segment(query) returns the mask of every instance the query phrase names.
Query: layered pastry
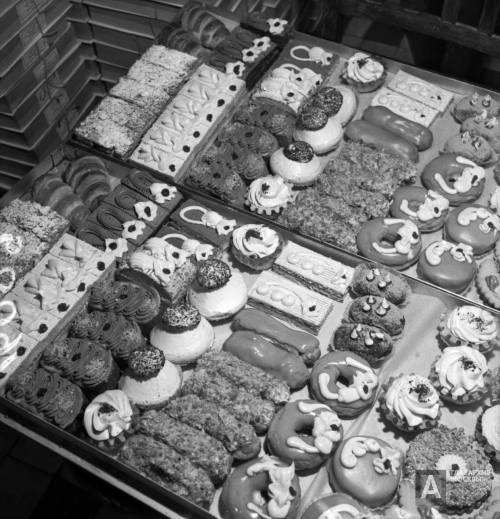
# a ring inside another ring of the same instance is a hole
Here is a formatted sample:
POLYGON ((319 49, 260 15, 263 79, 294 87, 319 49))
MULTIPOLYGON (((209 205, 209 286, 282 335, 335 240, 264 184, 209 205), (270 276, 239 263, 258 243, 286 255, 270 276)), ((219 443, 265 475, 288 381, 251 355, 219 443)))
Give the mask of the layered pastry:
POLYGON ((496 463, 500 463, 500 404, 496 404, 484 409, 477 421, 475 436, 478 441, 482 444, 487 455, 496 463))
POLYGON ((275 230, 261 224, 248 224, 239 227, 232 232, 232 253, 237 261, 253 270, 260 271, 270 269, 283 248, 283 239, 275 230))
POLYGON ((250 185, 247 192, 245 203, 251 211, 270 217, 276 217, 288 204, 294 200, 296 195, 292 189, 293 185, 285 181, 283 177, 268 175, 253 181, 250 185))
POLYGON ((270 168, 273 173, 283 178, 284 180, 298 186, 307 186, 313 183, 320 174, 322 170, 322 166, 320 160, 315 154, 311 145, 303 141, 297 141, 284 148, 277 149, 271 156, 270 161, 270 168))
POLYGON ((443 149, 443 153, 447 153, 456 154, 471 160, 479 166, 484 166, 493 162, 497 159, 497 155, 487 140, 480 135, 474 134, 469 131, 464 131, 449 138, 446 142, 443 149))
POLYGON ((194 57, 189 54, 172 48, 168 48, 162 45, 151 45, 141 57, 141 60, 144 60, 160 66, 167 70, 182 73, 184 77, 189 75, 197 61, 194 57))
POLYGON ((362 52, 357 52, 347 60, 342 76, 345 81, 362 93, 374 91, 384 83, 386 75, 385 65, 378 59, 362 52))
POLYGON ((486 113, 488 117, 496 117, 500 115, 500 104, 488 94, 482 95, 477 92, 465 96, 456 103, 452 110, 453 116, 460 122, 462 122, 469 118, 486 113))
POLYGON ((120 78, 116 84, 110 90, 110 95, 119 99, 123 99, 140 108, 145 109, 155 114, 159 114, 169 100, 171 96, 168 91, 162 88, 160 84, 156 85, 151 85, 141 81, 140 78, 135 79, 125 76, 120 78))
POLYGON ((487 111, 483 111, 481 115, 477 115, 466 120, 462 123, 461 130, 463 132, 469 132, 472 134, 478 134, 485 138, 496 153, 500 153, 500 129, 498 119, 497 117, 488 117, 487 111))

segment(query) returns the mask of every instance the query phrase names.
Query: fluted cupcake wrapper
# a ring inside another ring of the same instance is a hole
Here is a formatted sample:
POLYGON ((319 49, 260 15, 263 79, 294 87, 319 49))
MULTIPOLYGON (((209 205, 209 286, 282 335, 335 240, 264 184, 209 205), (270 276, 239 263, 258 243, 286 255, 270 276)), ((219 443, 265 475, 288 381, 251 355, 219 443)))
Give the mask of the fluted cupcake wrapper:
POLYGON ((241 252, 237 247, 232 244, 232 252, 236 260, 240 263, 256 271, 261 271, 270 269, 278 256, 280 255, 283 248, 283 241, 280 236, 279 245, 275 251, 271 254, 262 258, 249 256, 241 252))
POLYGON ((475 437, 476 439, 484 449, 485 453, 486 453, 493 463, 500 464, 500 452, 496 448, 489 444, 487 438, 483 435, 482 426, 482 418, 485 412, 489 407, 483 408, 483 410, 477 420, 475 430, 475 437))

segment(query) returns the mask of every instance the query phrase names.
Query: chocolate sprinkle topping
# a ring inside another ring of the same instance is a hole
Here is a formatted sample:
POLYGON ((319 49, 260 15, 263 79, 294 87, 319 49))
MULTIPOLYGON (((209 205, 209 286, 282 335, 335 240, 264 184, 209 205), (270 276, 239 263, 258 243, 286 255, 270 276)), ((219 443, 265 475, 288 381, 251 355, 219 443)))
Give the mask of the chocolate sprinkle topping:
POLYGON ((229 280, 231 276, 231 270, 229 266, 221 260, 215 259, 210 259, 203 262, 200 266, 197 275, 197 280, 200 285, 207 289, 216 289, 225 285, 229 280))
POLYGON ((319 130, 327 124, 328 120, 328 115, 320 106, 310 105, 303 109, 298 118, 297 124, 303 129, 312 131, 319 130))
POLYGON ((297 162, 304 163, 310 162, 314 158, 314 153, 312 147, 307 143, 303 141, 297 141, 284 148, 283 152, 285 156, 290 160, 297 162))
POLYGON ((166 326, 174 331, 183 331, 194 328, 201 322, 201 316, 198 310, 193 306, 185 304, 181 306, 166 308, 161 319, 166 326))
POLYGON ((140 379, 144 379, 151 378, 157 375, 164 365, 165 363, 165 358, 163 353, 160 349, 153 347, 144 347, 132 351, 129 356, 128 361, 129 368, 136 377, 140 379))

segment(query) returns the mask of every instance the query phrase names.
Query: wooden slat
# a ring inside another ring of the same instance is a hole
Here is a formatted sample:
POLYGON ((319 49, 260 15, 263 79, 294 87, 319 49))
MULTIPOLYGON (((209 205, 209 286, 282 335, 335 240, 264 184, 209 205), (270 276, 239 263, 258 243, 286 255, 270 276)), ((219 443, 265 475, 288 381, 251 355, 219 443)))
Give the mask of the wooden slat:
POLYGON ((461 4, 461 0, 444 0, 444 3, 441 16, 443 20, 448 22, 455 23, 458 19, 461 4))
POLYGON ((500 11, 500 0, 485 0, 479 24, 479 30, 488 34, 492 34, 494 32, 499 15, 500 11))

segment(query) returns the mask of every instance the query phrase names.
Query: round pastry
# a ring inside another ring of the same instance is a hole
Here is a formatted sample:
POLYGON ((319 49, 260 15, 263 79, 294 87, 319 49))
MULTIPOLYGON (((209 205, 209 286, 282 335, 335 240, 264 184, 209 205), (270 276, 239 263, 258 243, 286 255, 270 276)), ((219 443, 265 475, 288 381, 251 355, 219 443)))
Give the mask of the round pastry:
POLYGON ((337 492, 345 492, 365 505, 372 508, 381 507, 390 503, 396 495, 402 472, 403 455, 398 449, 394 448, 384 440, 368 436, 352 436, 341 443, 327 464, 327 469, 330 485, 337 492))
MULTIPOLYGON (((489 206, 495 213, 500 214, 500 187, 497 186, 493 192, 490 197, 489 204, 489 206)), ((500 161, 499 163, 496 165, 500 164, 500 161)))
POLYGON ((194 306, 186 305, 166 308, 160 320, 155 322, 150 335, 150 343, 163 352, 166 360, 181 365, 193 362, 213 346, 215 335, 213 328, 206 318, 202 316, 194 306))
POLYGON ((500 273, 494 258, 487 258, 479 265, 476 280, 477 290, 484 301, 490 306, 500 311, 500 273))
POLYGON ((439 394, 427 378, 414 374, 390 377, 382 387, 384 392, 380 399, 380 410, 383 417, 399 429, 408 432, 422 431, 436 426, 440 417, 440 405, 439 394))
POLYGON ((322 497, 313 503, 305 510, 300 519, 356 519, 369 516, 369 509, 346 494, 342 493, 336 493, 322 497))
POLYGON ((297 141, 303 141, 309 144, 317 155, 322 155, 328 153, 337 147, 342 138, 343 132, 341 123, 337 119, 329 117, 328 115, 321 107, 313 105, 308 105, 303 108, 297 119, 293 137, 297 141))
POLYGON ((196 278, 188 292, 188 298, 191 304, 198 309, 201 315, 211 321, 218 321, 229 317, 235 314, 244 307, 247 301, 247 288, 243 276, 239 271, 231 269, 227 264, 220 260, 216 259, 208 259, 200 264, 196 278))
POLYGON ((469 118, 486 113, 486 117, 497 117, 500 113, 500 104, 492 98, 489 94, 481 95, 477 92, 473 92, 475 93, 462 97, 453 108, 452 111, 453 116, 460 122, 462 122, 469 118))
POLYGON ((331 349, 333 351, 338 350, 351 352, 356 354, 367 361, 372 367, 377 365, 386 360, 393 350, 393 342, 390 336, 380 328, 364 324, 356 323, 345 323, 338 327, 334 334, 331 349))
POLYGON ((443 149, 443 153, 453 153, 471 160, 480 166, 486 165, 496 160, 497 156, 491 146, 485 138, 480 135, 472 134, 471 132, 465 131, 451 137, 446 142, 443 149))
POLYGON ((320 466, 334 451, 337 445, 342 439, 343 431, 340 419, 328 406, 308 399, 289 402, 274 416, 268 431, 266 441, 270 452, 286 463, 294 463, 296 470, 312 469, 320 466))
POLYGON ((268 175, 254 180, 250 185, 246 197, 245 204, 249 207, 251 211, 268 216, 276 216, 295 198, 295 194, 292 190, 293 186, 281 177, 268 175))
POLYGON ((489 312, 476 306, 468 305, 464 305, 455 308, 442 315, 438 328, 440 340, 447 346, 468 346, 476 349, 482 353, 485 353, 498 346, 498 331, 497 322, 494 316, 489 312))
POLYGON ((450 203, 447 198, 432 190, 426 190, 425 188, 417 186, 401 186, 394 192, 390 209, 391 215, 395 218, 403 218, 409 219, 416 224, 420 232, 425 233, 436 231, 443 226, 448 213, 450 203))
POLYGON ((467 119, 462 123, 461 130, 463 132, 469 132, 472 134, 478 134, 485 138, 496 153, 500 152, 500 129, 498 117, 488 117, 487 112, 485 111, 479 115, 467 119))
POLYGON ((456 404, 465 405, 475 403, 483 399, 488 394, 490 375, 485 357, 478 351, 468 346, 447 347, 433 364, 429 378, 439 392, 442 399, 456 404))
POLYGON ((416 225, 410 220, 390 218, 383 218, 379 217, 368 221, 362 225, 357 235, 356 240, 357 246, 360 254, 373 261, 380 263, 399 269, 405 269, 417 261, 422 245, 419 231, 416 225))
POLYGON ((83 424, 86 432, 91 441, 100 448, 108 452, 116 453, 122 446, 127 436, 131 433, 133 410, 126 394, 118 389, 113 390, 108 390, 94 398, 86 408, 84 413, 83 424))
POLYGON ((273 173, 281 177, 286 181, 295 185, 304 186, 312 184, 320 174, 322 170, 322 166, 320 160, 314 153, 313 149, 307 142, 297 141, 284 148, 277 149, 271 156, 270 161, 270 167, 273 173))
POLYGON ((219 511, 222 519, 253 519, 260 517, 271 519, 295 519, 299 507, 301 494, 298 480, 293 463, 288 465, 273 456, 263 456, 240 465, 235 468, 224 484, 219 502, 219 511))
POLYGON ((485 408, 479 417, 476 426, 476 438, 484 448, 487 455, 496 463, 500 463, 500 404, 498 404, 485 408))
POLYGON ((384 64, 378 59, 362 52, 357 52, 348 59, 343 70, 342 77, 347 83, 356 88, 359 93, 371 92, 377 89, 384 83, 386 76, 386 72, 384 64))
POLYGON ((327 353, 314 364, 311 374, 310 383, 311 393, 316 400, 327 405, 342 418, 349 418, 357 416, 372 405, 374 401, 379 382, 377 376, 366 360, 351 352, 336 351, 327 353))
POLYGON ((468 245, 472 247, 474 255, 480 256, 488 252, 493 249, 500 235, 500 217, 487 208, 476 204, 461 206, 453 210, 450 214, 445 224, 444 230, 445 238, 451 241, 468 245))
POLYGON ((462 155, 448 154, 444 154, 434 159, 426 165, 421 175, 422 184, 428 189, 432 190, 440 194, 449 200, 452 206, 473 202, 480 197, 483 191, 485 183, 485 170, 472 161, 462 155))
POLYGON ((119 387, 128 397, 131 403, 142 409, 161 407, 179 391, 182 381, 182 373, 179 367, 166 360, 162 351, 154 347, 144 347, 131 352, 128 359, 128 368, 123 374, 119 381, 119 387))
POLYGON ((405 459, 404 470, 404 477, 417 484, 419 476, 424 475, 424 479, 420 478, 421 483, 433 484, 431 487, 447 491, 445 500, 440 492, 427 492, 426 497, 430 504, 434 505, 442 512, 453 514, 468 514, 463 517, 473 517, 472 512, 477 507, 489 496, 491 489, 493 472, 488 459, 481 447, 472 437, 465 434, 463 429, 451 429, 441 424, 434 428, 417 435, 409 444, 405 459), (425 478, 425 474, 433 474, 432 482, 425 478))
POLYGON ((283 241, 278 233, 274 230, 262 224, 248 224, 239 227, 233 231, 232 238, 232 252, 238 262, 254 270, 261 271, 271 268, 275 260, 279 255, 283 247, 283 241))
POLYGON ((473 251, 470 246, 462 244, 453 244, 444 240, 433 242, 424 250, 419 259, 417 267, 417 273, 421 278, 441 287, 456 293, 462 293, 468 288, 473 280, 476 273, 477 266, 476 262, 473 258, 473 251))
POLYGON ((313 97, 309 103, 318 106, 324 110, 328 116, 333 118, 339 122, 344 127, 352 118, 355 115, 357 107, 357 98, 353 89, 345 85, 336 85, 331 87, 325 87, 318 91, 313 97))
POLYGON ((411 289, 406 280, 398 273, 385 268, 366 263, 361 263, 355 268, 350 287, 353 294, 357 297, 368 295, 373 295, 383 297, 389 301, 399 306, 404 305, 407 301, 411 293, 411 289))
POLYGON ((365 324, 381 328, 393 337, 398 336, 403 332, 405 321, 404 315, 400 309, 386 299, 378 296, 369 295, 354 299, 348 309, 348 322, 365 324))

